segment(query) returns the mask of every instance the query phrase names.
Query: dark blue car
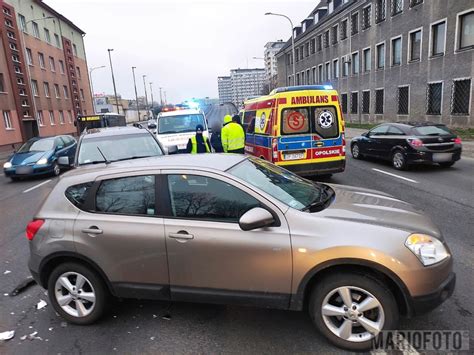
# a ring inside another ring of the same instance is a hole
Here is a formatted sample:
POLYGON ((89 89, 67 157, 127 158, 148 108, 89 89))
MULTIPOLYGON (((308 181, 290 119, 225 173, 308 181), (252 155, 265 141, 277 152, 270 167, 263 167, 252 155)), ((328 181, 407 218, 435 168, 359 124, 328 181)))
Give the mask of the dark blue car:
POLYGON ((47 137, 43 138, 39 137, 32 138, 22 145, 20 149, 13 154, 4 165, 4 171, 5 175, 13 180, 17 180, 22 177, 42 175, 50 174, 56 176, 60 174, 60 168, 56 160, 62 156, 67 156, 73 159, 77 144, 76 139, 68 135, 60 135, 62 136, 47 137))

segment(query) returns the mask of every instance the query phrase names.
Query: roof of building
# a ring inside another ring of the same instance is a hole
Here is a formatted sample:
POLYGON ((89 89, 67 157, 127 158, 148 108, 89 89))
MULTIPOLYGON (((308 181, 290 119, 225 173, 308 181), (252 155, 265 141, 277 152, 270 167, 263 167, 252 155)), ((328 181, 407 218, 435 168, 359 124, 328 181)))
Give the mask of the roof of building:
POLYGON ((244 69, 238 68, 236 69, 231 69, 231 72, 244 72, 261 71, 265 71, 265 68, 255 68, 249 69, 251 68, 244 69))
POLYGON ((34 2, 46 10, 51 13, 59 19, 65 22, 66 23, 81 34, 81 35, 85 35, 85 32, 77 26, 70 20, 52 8, 41 0, 33 0, 34 2))

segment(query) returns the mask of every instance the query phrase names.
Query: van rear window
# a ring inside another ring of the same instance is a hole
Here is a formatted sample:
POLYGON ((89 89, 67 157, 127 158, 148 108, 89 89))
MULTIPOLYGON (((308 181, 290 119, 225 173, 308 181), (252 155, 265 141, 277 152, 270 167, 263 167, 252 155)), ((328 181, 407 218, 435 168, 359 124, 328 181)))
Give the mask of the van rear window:
POLYGON ((282 112, 282 133, 286 135, 297 134, 302 134, 310 132, 310 127, 309 112, 308 108, 299 108, 297 109, 284 109, 282 112))
POLYGON ((339 133, 337 114, 335 107, 313 107, 313 128, 312 132, 317 134, 323 138, 333 138, 338 137, 339 133))

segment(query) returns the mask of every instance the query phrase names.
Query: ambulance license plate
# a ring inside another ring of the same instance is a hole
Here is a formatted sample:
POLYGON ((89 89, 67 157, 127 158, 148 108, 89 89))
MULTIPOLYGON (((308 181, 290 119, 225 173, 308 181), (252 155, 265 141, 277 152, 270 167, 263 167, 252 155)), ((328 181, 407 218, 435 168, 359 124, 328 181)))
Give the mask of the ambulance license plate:
POLYGON ((295 160, 304 159, 305 157, 305 153, 303 152, 299 152, 297 153, 290 153, 284 154, 284 160, 295 160))

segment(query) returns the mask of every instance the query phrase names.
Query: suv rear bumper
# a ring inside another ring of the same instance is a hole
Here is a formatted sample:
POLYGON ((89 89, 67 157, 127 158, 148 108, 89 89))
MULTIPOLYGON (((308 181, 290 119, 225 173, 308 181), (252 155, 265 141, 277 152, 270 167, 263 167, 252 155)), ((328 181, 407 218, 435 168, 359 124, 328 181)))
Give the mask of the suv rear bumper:
POLYGON ((448 277, 439 287, 435 292, 426 295, 414 297, 411 300, 411 316, 417 316, 428 312, 436 308, 450 297, 453 293, 455 288, 456 280, 456 274, 453 272, 451 272, 448 277))

